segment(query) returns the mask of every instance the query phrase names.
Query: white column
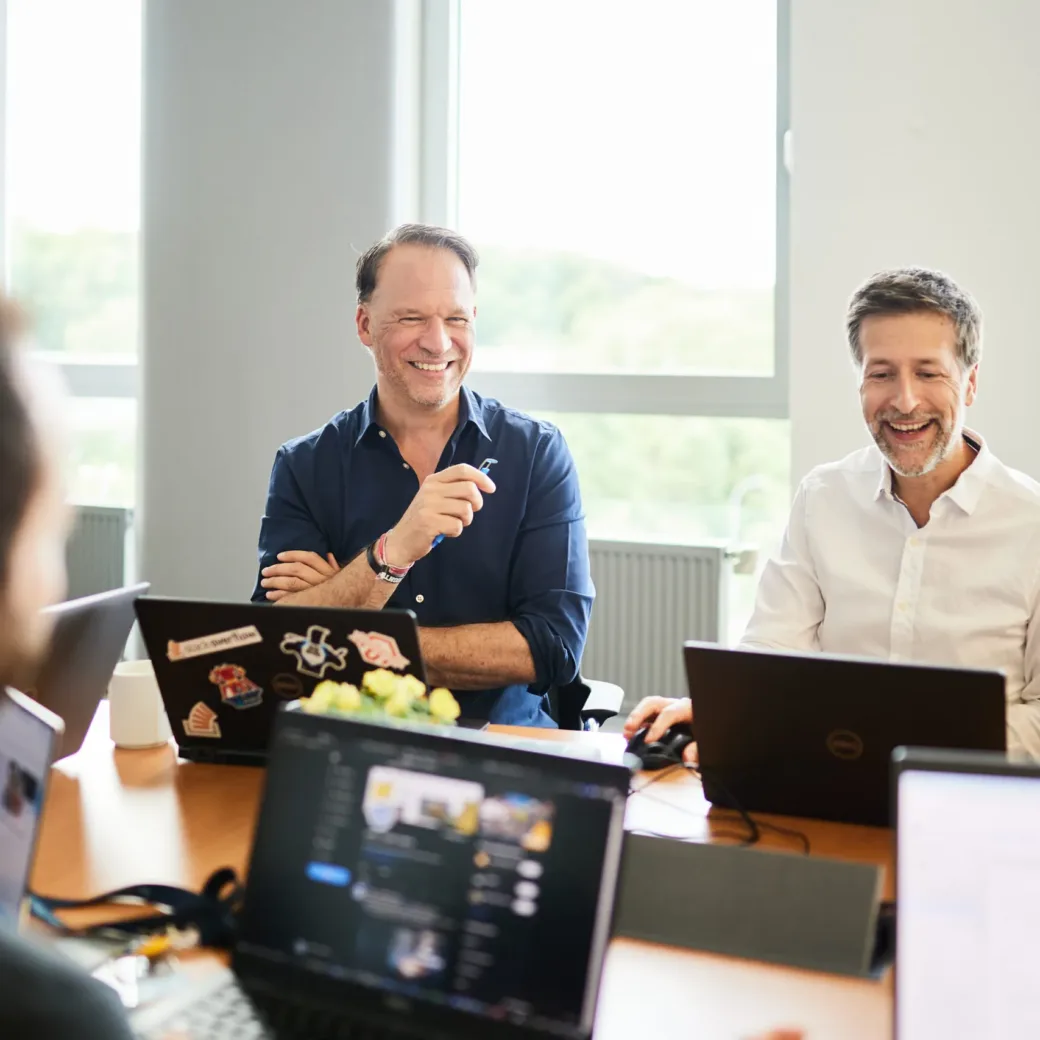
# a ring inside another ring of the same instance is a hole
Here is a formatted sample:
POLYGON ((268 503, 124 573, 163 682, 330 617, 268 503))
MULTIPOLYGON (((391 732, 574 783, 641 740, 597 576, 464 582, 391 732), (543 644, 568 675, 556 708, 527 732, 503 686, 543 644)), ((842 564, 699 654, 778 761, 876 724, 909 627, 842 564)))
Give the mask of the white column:
POLYGON ((401 45, 402 25, 418 15, 415 3, 332 0, 151 0, 146 4, 143 109, 143 343, 141 487, 139 498, 140 575, 160 594, 247 599, 255 577, 257 535, 273 453, 283 440, 308 432, 367 394, 372 381, 371 361, 355 337, 353 275, 357 254, 399 220, 415 217, 397 156, 417 151, 396 114, 415 107, 409 79, 419 64, 401 45))

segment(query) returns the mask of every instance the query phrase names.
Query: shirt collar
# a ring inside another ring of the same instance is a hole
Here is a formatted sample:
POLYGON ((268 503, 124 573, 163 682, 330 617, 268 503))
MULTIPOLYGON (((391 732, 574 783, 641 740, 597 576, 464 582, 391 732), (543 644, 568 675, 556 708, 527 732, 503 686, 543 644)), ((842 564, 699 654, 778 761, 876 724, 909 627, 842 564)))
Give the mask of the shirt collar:
MULTIPOLYGON (((481 435, 487 440, 491 440, 487 430, 484 416, 483 403, 467 387, 461 386, 460 391, 458 422, 451 440, 455 440, 468 423, 472 423, 481 435)), ((358 432, 353 445, 358 445, 371 427, 379 427, 376 419, 377 411, 377 387, 373 386, 367 400, 362 404, 358 424, 358 432)))
MULTIPOLYGON (((976 458, 960 475, 954 485, 944 494, 969 516, 977 506, 993 463, 993 455, 982 437, 976 432, 965 427, 962 432, 963 437, 977 450, 976 458)), ((883 497, 894 498, 892 471, 880 449, 875 449, 880 466, 879 480, 874 496, 875 501, 883 497)))

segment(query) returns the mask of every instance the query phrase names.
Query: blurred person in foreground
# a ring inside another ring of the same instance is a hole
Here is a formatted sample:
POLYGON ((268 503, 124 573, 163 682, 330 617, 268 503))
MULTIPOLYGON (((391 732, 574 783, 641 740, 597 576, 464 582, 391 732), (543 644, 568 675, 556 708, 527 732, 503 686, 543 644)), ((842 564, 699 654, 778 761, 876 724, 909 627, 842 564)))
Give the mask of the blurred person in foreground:
MULTIPOLYGON (((14 343, 18 333, 18 317, 12 305, 0 299, 0 694, 44 652, 50 632, 41 608, 62 598, 65 590, 65 543, 68 519, 61 473, 57 427, 62 408, 60 391, 40 367, 35 367, 14 343)), ((131 1030, 115 993, 74 966, 0 926, 0 1037, 62 1040, 131 1040, 131 1030)))

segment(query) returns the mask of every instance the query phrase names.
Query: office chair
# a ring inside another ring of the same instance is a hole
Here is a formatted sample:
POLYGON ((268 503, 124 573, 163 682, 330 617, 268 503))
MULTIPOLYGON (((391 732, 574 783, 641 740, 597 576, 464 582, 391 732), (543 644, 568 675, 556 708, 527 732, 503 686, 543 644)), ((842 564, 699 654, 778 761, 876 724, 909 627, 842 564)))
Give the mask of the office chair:
POLYGON ((599 729, 602 724, 620 712, 625 692, 621 687, 605 681, 586 679, 579 675, 577 679, 565 685, 549 688, 550 714, 561 729, 593 731, 599 729))

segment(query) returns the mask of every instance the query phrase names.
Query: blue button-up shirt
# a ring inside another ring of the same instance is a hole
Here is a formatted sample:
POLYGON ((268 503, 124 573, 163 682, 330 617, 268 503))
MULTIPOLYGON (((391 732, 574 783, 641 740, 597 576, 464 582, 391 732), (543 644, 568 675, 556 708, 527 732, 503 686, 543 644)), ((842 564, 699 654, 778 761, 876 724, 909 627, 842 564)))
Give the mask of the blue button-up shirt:
MULTIPOLYGON (((459 421, 439 460, 437 471, 458 463, 478 464, 488 456, 499 460, 490 473, 497 488, 458 539, 447 538, 412 567, 387 604, 413 610, 421 626, 452 626, 510 620, 528 641, 535 666, 536 683, 457 694, 465 717, 519 725, 554 725, 545 710, 544 693, 549 687, 572 681, 578 674, 594 594, 577 472, 560 430, 462 388, 460 396, 459 421)), ((419 489, 416 475, 404 461, 391 435, 376 422, 376 389, 365 402, 334 417, 321 429, 283 445, 275 457, 259 542, 259 568, 274 564, 279 551, 308 550, 346 563, 398 521, 419 489)), ((267 602, 258 577, 252 600, 267 602)))

